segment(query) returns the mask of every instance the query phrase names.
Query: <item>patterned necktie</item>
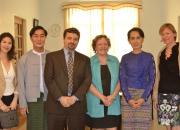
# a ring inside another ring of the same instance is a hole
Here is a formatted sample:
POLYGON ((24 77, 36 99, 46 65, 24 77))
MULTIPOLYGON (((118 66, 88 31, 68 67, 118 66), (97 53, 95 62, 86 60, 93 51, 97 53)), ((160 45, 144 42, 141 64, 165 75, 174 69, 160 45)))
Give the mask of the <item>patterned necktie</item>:
POLYGON ((73 88, 73 60, 72 51, 69 51, 68 54, 69 55, 68 59, 68 63, 67 67, 68 71, 68 96, 71 96, 73 88))

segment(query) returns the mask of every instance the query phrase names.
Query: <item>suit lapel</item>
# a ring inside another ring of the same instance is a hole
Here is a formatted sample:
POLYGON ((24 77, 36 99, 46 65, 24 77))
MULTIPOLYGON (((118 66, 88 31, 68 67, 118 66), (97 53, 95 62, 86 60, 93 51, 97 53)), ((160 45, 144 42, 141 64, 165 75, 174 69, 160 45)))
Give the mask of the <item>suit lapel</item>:
POLYGON ((74 57, 74 61, 73 72, 73 77, 75 77, 75 74, 79 71, 77 71, 79 67, 80 58, 78 53, 75 51, 74 55, 75 53, 74 57))
MULTIPOLYGON (((59 52, 61 53, 57 53, 59 54, 59 59, 62 59, 58 61, 62 63, 60 64, 62 64, 65 75, 65 77, 68 77, 68 73, 67 66, 65 58, 64 50, 63 49, 59 52)), ((74 59, 73 74, 73 80, 75 76, 78 71, 80 59, 79 54, 75 51, 74 55, 74 59)))
POLYGON ((65 58, 64 50, 62 49, 59 54, 59 60, 60 58, 59 62, 61 62, 60 65, 61 63, 65 74, 65 77, 69 76, 68 75, 67 66, 65 58))

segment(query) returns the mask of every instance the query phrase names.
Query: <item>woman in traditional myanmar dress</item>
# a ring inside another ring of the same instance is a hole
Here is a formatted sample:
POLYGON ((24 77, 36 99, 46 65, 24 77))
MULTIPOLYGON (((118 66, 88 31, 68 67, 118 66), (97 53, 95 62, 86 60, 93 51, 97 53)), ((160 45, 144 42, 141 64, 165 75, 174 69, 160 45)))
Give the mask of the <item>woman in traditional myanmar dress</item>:
POLYGON ((139 28, 136 27, 129 30, 128 35, 128 40, 133 49, 133 51, 129 53, 124 55, 121 60, 120 67, 120 82, 123 93, 122 104, 122 130, 149 130, 151 126, 152 120, 152 112, 151 93, 153 88, 155 76, 155 70, 154 59, 152 55, 152 54, 145 52, 142 50, 142 46, 144 39, 144 32, 139 28))

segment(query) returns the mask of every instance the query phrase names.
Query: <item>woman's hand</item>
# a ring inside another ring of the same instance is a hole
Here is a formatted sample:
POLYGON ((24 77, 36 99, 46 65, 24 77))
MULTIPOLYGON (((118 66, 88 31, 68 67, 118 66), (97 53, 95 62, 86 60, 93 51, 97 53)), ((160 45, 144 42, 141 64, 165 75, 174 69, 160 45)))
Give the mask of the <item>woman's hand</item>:
POLYGON ((0 109, 4 112, 9 112, 10 110, 10 109, 7 105, 3 104, 0 106, 0 109))
POLYGON ((13 100, 10 105, 11 106, 9 106, 11 110, 16 110, 17 106, 17 100, 13 100))
POLYGON ((141 98, 136 101, 137 107, 138 108, 139 108, 144 104, 145 100, 142 98, 141 98))
POLYGON ((158 100, 157 99, 153 99, 153 106, 156 111, 158 109, 157 105, 158 107, 158 100))
POLYGON ((106 96, 102 95, 101 94, 100 100, 102 100, 103 104, 106 106, 110 105, 109 104, 106 96))
POLYGON ((108 97, 107 95, 108 106, 111 106, 115 98, 113 95, 109 95, 108 97))
POLYGON ((26 117, 27 115, 28 112, 29 114, 28 108, 24 107, 25 108, 20 108, 20 111, 21 115, 26 117))
POLYGON ((128 103, 132 108, 136 109, 137 107, 137 103, 134 99, 130 99, 129 101, 128 99, 128 103))

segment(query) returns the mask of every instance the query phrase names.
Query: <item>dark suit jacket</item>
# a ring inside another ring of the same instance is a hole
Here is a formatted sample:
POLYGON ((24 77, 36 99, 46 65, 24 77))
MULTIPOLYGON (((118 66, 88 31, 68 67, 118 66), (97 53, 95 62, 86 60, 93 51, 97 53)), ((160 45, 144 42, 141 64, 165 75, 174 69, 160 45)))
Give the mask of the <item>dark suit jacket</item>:
POLYGON ((60 96, 67 96, 68 90, 68 75, 66 62, 65 57, 64 51, 63 49, 58 51, 47 54, 46 59, 45 71, 44 74, 45 82, 47 86, 49 93, 48 92, 47 105, 48 111, 49 113, 60 114, 64 115, 66 113, 73 115, 85 114, 86 110, 86 93, 88 90, 90 86, 91 82, 91 76, 90 59, 86 56, 79 53, 75 51, 74 59, 73 78, 73 90, 72 95, 74 95, 80 100, 68 108, 64 108, 60 103, 58 100, 60 96))

